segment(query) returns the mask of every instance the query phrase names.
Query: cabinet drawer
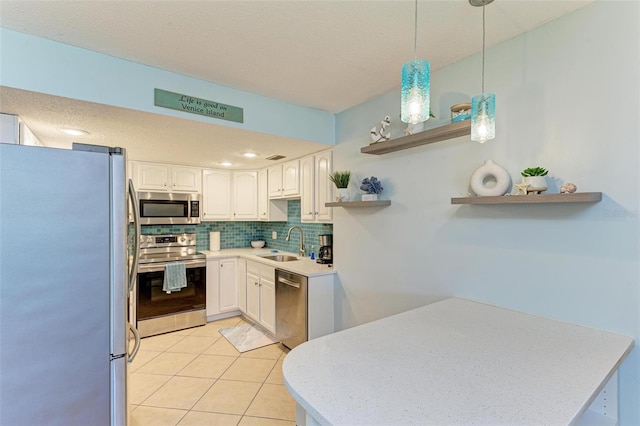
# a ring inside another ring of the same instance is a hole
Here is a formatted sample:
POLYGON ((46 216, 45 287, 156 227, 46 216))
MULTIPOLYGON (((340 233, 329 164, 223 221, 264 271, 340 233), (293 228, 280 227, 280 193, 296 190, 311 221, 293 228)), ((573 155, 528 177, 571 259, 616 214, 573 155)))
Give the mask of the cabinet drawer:
POLYGON ((247 260, 247 272, 255 275, 260 276, 260 263, 252 261, 247 260))
POLYGON ((260 264, 260 274, 261 278, 266 278, 272 281, 276 280, 275 279, 275 268, 267 265, 260 264))

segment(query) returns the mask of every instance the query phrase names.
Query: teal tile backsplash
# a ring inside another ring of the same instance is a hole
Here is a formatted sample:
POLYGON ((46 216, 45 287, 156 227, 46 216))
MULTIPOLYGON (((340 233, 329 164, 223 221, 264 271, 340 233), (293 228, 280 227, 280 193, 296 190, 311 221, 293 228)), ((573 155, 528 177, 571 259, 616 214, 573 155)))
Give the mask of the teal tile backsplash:
POLYGON ((300 200, 288 200, 288 222, 234 222, 230 221, 202 223, 198 225, 150 225, 142 226, 142 235, 149 235, 189 233, 196 233, 197 250, 209 250, 209 232, 220 231, 220 249, 250 248, 250 241, 260 239, 266 242, 265 248, 297 253, 299 248, 299 234, 297 230, 292 231, 290 242, 285 241, 286 233, 291 226, 299 226, 303 230, 306 255, 309 256, 313 244, 317 256, 318 248, 318 234, 333 234, 333 224, 302 223, 300 219, 300 200), (273 241, 271 237, 273 231, 277 232, 277 239, 273 241))

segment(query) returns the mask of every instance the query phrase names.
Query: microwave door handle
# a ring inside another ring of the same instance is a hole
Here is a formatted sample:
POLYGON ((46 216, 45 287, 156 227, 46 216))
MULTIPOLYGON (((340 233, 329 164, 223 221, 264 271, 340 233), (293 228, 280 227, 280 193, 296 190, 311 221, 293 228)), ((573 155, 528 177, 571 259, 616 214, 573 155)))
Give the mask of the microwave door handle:
POLYGON ((140 348, 141 340, 138 330, 130 323, 129 322, 129 327, 134 336, 135 340, 134 348, 132 349, 131 353, 128 354, 128 363, 131 364, 137 355, 138 352, 140 348))
POLYGON ((130 178, 129 181, 129 193, 132 202, 134 214, 133 218, 135 231, 134 236, 134 247, 133 260, 130 266, 129 283, 129 291, 133 290, 137 276, 138 268, 140 246, 139 239, 140 241, 141 230, 139 209, 138 202, 133 182, 130 178))

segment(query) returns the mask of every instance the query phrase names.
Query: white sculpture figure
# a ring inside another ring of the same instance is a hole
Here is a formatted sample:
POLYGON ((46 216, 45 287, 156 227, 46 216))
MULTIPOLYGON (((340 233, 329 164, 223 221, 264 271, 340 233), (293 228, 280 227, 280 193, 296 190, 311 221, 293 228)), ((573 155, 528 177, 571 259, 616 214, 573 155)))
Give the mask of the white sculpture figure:
POLYGON ((391 133, 384 134, 385 130, 390 124, 390 116, 386 116, 381 122, 381 126, 379 132, 376 127, 373 127, 370 132, 373 143, 377 142, 386 141, 390 140, 391 133))
POLYGON ((515 195, 527 195, 527 191, 530 185, 528 184, 523 181, 519 184, 514 185, 517 187, 517 194, 515 195))
POLYGON ((576 192, 577 188, 575 184, 571 183, 566 183, 561 187, 560 192, 561 193, 572 193, 576 192))

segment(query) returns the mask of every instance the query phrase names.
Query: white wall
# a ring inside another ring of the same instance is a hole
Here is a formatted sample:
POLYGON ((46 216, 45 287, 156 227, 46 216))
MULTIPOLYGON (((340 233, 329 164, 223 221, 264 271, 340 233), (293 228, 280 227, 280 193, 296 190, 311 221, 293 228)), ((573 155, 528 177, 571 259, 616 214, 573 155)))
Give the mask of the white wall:
MULTIPOLYGON (((386 115, 392 116, 394 137, 403 134, 399 121, 399 91, 394 91, 338 115, 334 170, 352 170, 352 195, 359 193, 355 183, 372 174, 383 180, 383 198, 392 200, 391 206, 379 209, 334 209, 334 250, 339 279, 337 325, 343 329, 415 307, 449 296, 459 296, 640 338, 640 269, 639 260, 640 132, 638 123, 640 86, 639 1, 596 3, 486 51, 486 89, 497 94, 497 139, 483 145, 471 143, 468 136, 380 156, 361 154, 359 148, 369 143, 369 130, 386 115), (603 191, 603 201, 597 204, 559 205, 533 205, 451 206, 450 198, 466 192, 471 173, 487 158, 505 166, 517 183, 521 169, 537 165, 550 169, 550 193, 566 182, 574 182, 580 191, 603 191)), ((480 91, 480 56, 474 56, 432 74, 432 108, 438 119, 431 126, 448 122, 450 105, 468 99, 480 91)), ((620 370, 621 425, 640 425, 640 350, 636 346, 620 370)))
POLYGON ((333 145, 335 140, 335 116, 327 112, 295 105, 178 74, 60 43, 0 28, 0 85, 75 99, 199 121, 287 137, 333 145), (154 106, 154 88, 175 92, 244 108, 244 123, 237 123, 154 106))

